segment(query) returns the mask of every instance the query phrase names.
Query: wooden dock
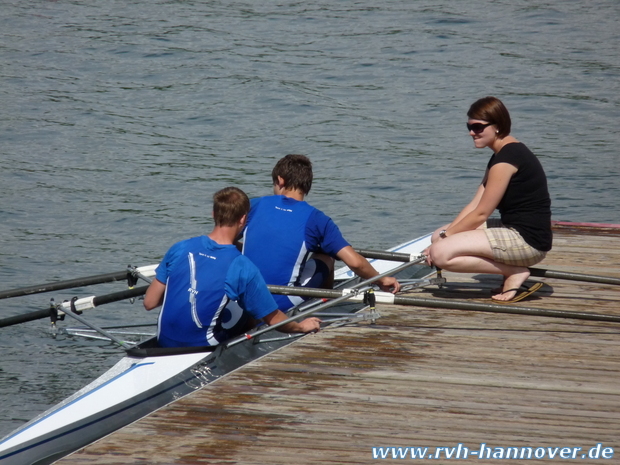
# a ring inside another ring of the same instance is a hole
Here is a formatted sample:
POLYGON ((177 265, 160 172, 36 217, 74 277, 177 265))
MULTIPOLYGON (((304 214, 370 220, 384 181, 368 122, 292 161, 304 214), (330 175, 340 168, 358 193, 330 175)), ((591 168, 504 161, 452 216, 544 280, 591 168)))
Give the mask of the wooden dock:
MULTIPOLYGON (((483 443, 492 451, 489 459, 461 453, 459 463, 526 463, 521 460, 498 460, 500 447, 531 448, 533 454, 545 452, 545 459, 532 458, 528 463, 562 462, 559 449, 554 460, 549 460, 548 448, 581 448, 576 454, 577 463, 618 463, 620 453, 620 323, 613 323, 457 310, 378 305, 381 316, 374 325, 365 323, 324 330, 247 366, 125 428, 57 462, 61 464, 366 464, 375 463, 372 447, 428 447, 433 454, 436 447, 456 448, 458 444, 477 452, 483 443), (615 459, 607 460, 599 455, 608 447, 615 449, 615 459), (600 443, 598 460, 586 454, 600 443)), ((554 249, 538 267, 560 271, 620 277, 620 230, 564 227, 555 231, 554 249)), ((512 305, 620 315, 620 286, 544 278, 531 278, 545 283, 543 289, 527 300, 512 305)), ((409 295, 490 303, 489 290, 501 283, 498 276, 443 273, 448 285, 412 291, 409 295)), ((430 463, 447 463, 443 452, 430 463)), ((407 454, 406 462, 422 462, 407 454)))

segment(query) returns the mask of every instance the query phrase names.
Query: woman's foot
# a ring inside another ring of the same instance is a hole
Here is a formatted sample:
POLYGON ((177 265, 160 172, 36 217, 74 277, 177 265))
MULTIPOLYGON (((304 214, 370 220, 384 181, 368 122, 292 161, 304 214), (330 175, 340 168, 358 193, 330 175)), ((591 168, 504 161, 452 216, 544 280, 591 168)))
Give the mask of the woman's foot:
POLYGON ((504 288, 506 279, 505 276, 500 287, 494 288, 490 290, 491 295, 494 295, 502 293, 504 290, 504 288))
POLYGON ((496 301, 508 301, 514 298, 518 291, 518 290, 529 277, 530 273, 526 267, 525 271, 520 272, 506 277, 503 284, 503 288, 501 292, 492 296, 492 299, 496 301))

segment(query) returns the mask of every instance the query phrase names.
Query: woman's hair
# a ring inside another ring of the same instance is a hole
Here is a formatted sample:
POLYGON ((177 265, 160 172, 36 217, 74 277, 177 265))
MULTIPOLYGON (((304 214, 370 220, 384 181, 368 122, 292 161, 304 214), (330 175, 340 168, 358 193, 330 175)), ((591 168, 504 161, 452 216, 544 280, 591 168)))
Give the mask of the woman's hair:
POLYGON ((308 194, 311 188, 313 179, 312 163, 306 155, 293 154, 289 154, 278 161, 272 171, 272 178, 274 185, 278 182, 278 176, 283 178, 286 189, 300 190, 304 195, 308 194))
POLYGON ((511 119, 508 111, 502 102, 497 98, 492 96, 488 96, 478 100, 471 105, 466 115, 471 119, 486 121, 496 126, 499 138, 504 138, 510 134, 511 126, 511 119))
POLYGON ((234 187, 227 187, 215 193, 213 197, 213 215, 216 226, 233 226, 240 221, 243 216, 248 214, 250 209, 250 202, 248 197, 241 189, 234 187))

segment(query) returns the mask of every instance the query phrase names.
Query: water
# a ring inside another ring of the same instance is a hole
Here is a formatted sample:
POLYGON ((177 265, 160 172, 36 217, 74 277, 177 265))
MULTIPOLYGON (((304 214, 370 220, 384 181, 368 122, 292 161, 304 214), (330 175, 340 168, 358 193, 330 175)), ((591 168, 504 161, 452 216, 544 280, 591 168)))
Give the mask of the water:
MULTIPOLYGON (((474 193, 490 152, 475 150, 464 128, 468 106, 479 97, 495 94, 505 102, 513 117, 513 134, 538 154, 548 174, 555 220, 618 223, 619 171, 616 152, 620 138, 618 1, 458 0, 265 1, 259 2, 102 0, 98 2, 3 0, 0 9, 0 143, 0 276, 3 289, 120 270, 127 266, 156 263, 172 242, 211 230, 210 208, 212 192, 227 185, 241 186, 251 197, 270 193, 270 172, 276 160, 288 153, 307 153, 315 163, 315 183, 308 200, 332 216, 354 247, 386 248, 425 233, 450 220, 474 193)), ((44 320, 1 329, 0 394, 0 436, 74 391, 118 360, 122 352, 109 343, 50 335, 44 320)), ((124 301, 92 311, 88 318, 100 325, 152 322, 154 315, 124 301)), ((0 301, 2 317, 46 308, 49 294, 0 301)), ((104 285, 89 289, 52 293, 56 300, 120 290, 120 285, 104 285)))

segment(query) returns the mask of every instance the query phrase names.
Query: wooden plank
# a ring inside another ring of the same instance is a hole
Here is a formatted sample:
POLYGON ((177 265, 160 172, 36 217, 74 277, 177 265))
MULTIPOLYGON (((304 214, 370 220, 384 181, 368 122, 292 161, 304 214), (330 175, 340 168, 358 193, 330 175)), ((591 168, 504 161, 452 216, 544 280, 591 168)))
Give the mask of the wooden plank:
MULTIPOLYGON (((618 448, 620 425, 620 380, 617 357, 620 352, 620 324, 415 307, 379 306, 381 317, 375 325, 364 323, 323 331, 247 366, 58 462, 64 464, 204 464, 374 463, 371 446, 408 446, 453 447, 460 443, 474 451, 484 442, 490 447, 580 447, 586 451, 597 444, 618 448)), ((554 249, 539 267, 581 273, 620 276, 620 237, 571 231, 556 231, 554 249)), ((544 289, 517 305, 620 315, 620 287, 533 277, 545 283, 544 289)), ((490 290, 501 282, 497 276, 444 273, 449 282, 441 289, 428 287, 411 293, 427 297, 489 302, 490 290)), ((481 459, 472 456, 458 463, 479 464, 481 459)), ((526 463, 550 463, 534 458, 526 463)))

